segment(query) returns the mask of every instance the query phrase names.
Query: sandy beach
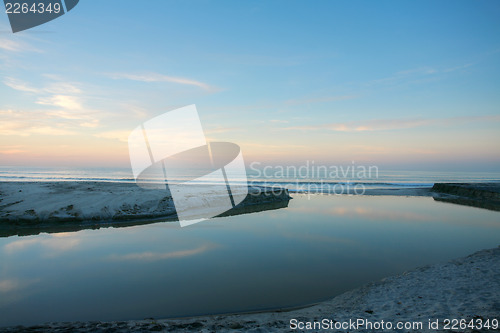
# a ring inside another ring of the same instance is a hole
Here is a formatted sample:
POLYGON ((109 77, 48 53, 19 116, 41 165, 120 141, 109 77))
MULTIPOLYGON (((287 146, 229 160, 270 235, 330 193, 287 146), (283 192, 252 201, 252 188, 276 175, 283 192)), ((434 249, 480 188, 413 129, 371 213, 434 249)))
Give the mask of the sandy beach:
MULTIPOLYGON (((159 220, 172 221, 177 221, 176 209, 171 195, 164 190, 146 189, 130 183, 106 182, 0 182, 0 236, 37 234, 41 231, 53 232, 112 226, 123 226, 148 223, 159 220)), ((286 207, 290 197, 287 191, 280 189, 249 187, 247 198, 237 206, 224 214, 229 215, 243 214, 248 212, 286 207)), ((189 201, 189 206, 198 213, 210 215, 214 205, 207 204, 206 199, 210 198, 211 202, 218 200, 226 200, 227 192, 222 194, 219 187, 201 186, 196 188, 197 192, 184 199, 189 201)))
MULTIPOLYGON (((447 262, 419 268, 369 284, 357 289, 347 292, 332 299, 312 306, 290 311, 278 311, 248 314, 210 316, 179 319, 166 319, 152 318, 134 321, 114 322, 96 322, 54 323, 28 327, 17 326, 3 329, 4 332, 148 332, 156 331, 167 332, 175 331, 184 332, 247 332, 318 331, 318 326, 314 329, 305 329, 310 325, 334 325, 331 331, 350 332, 368 332, 383 331, 372 326, 383 321, 387 328, 388 322, 395 327, 388 331, 410 332, 449 332, 444 327, 446 320, 462 319, 469 323, 473 319, 476 326, 480 322, 498 323, 500 310, 500 247, 477 252, 469 256, 447 262), (410 323, 415 329, 394 329, 398 323, 410 323), (335 325, 352 325, 359 320, 360 326, 335 329, 335 325), (435 323, 438 319, 438 329, 429 329, 429 323, 435 323)), ((498 329, 483 330, 475 328, 458 329, 461 332, 476 332, 481 331, 498 332, 498 329)))

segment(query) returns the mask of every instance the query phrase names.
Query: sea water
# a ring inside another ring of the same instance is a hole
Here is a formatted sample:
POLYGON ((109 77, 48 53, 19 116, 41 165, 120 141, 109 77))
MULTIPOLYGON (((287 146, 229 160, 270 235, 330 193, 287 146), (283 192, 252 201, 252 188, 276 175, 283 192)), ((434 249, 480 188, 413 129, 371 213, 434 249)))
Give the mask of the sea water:
MULTIPOLYGON (((242 184, 246 181, 253 185, 286 187, 290 192, 317 193, 333 193, 336 185, 341 185, 347 188, 359 185, 367 189, 382 189, 432 187, 435 182, 500 182, 500 172, 447 172, 425 171, 393 171, 374 169, 363 174, 352 166, 341 167, 333 171, 321 169, 310 167, 300 169, 306 165, 289 168, 265 167, 261 166, 257 167, 247 166, 247 178, 239 176, 234 179, 238 183, 242 184)), ((135 183, 134 179, 130 168, 50 168, 0 167, 0 181, 98 181, 135 183)), ((163 174, 152 175, 150 181, 165 182, 163 174)), ((173 179, 168 181, 177 181, 192 180, 187 169, 186 174, 182 179, 173 179)), ((203 181, 217 183, 216 179, 206 179, 203 181)))

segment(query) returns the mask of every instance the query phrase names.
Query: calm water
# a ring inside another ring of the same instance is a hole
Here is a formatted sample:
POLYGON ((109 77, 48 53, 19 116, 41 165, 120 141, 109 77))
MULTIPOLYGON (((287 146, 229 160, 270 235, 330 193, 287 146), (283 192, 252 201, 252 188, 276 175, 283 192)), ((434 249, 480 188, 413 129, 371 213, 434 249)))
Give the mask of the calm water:
POLYGON ((310 196, 296 195, 287 209, 214 219, 182 229, 174 222, 124 228, 113 228, 58 234, 42 234, 35 236, 0 238, 0 325, 33 324, 54 321, 117 320, 169 317, 266 309, 302 305, 322 300, 363 284, 416 267, 466 255, 481 249, 500 245, 500 213, 438 202, 426 197, 310 196))

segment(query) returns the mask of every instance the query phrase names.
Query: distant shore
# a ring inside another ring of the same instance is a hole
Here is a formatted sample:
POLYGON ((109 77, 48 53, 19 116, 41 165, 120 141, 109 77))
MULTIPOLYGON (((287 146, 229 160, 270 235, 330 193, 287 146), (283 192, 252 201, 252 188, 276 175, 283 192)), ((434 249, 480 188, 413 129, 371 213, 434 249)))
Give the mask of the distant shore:
MULTIPOLYGON (((500 307, 500 278, 500 247, 492 249, 479 251, 469 256, 447 262, 419 268, 347 292, 327 301, 308 307, 291 311, 276 311, 260 313, 208 316, 179 319, 149 319, 118 322, 96 322, 52 323, 29 327, 16 326, 1 329, 6 332, 147 332, 157 331, 168 332, 174 331, 179 332, 274 332, 291 331, 290 325, 320 325, 314 323, 329 323, 329 325, 346 325, 352 321, 363 320, 365 326, 358 327, 357 332, 383 331, 369 328, 368 323, 390 322, 392 326, 401 323, 410 323, 414 325, 422 325, 421 328, 401 330, 399 331, 415 331, 450 332, 443 327, 446 319, 456 319, 477 325, 499 319, 500 307), (439 329, 428 329, 429 322, 435 323, 437 319, 439 329)), ((468 327, 459 331, 466 332, 482 331, 476 325, 476 329, 468 327)), ((342 332, 353 331, 352 327, 345 329, 334 329, 342 332)), ((311 331, 296 329, 292 331, 311 331)), ((493 332, 499 330, 487 330, 493 332)))

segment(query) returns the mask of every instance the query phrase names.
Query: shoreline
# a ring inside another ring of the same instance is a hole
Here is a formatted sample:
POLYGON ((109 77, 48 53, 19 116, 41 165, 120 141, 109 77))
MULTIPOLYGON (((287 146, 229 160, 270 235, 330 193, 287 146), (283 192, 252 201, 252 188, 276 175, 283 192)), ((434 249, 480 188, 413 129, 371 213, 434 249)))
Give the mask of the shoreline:
MULTIPOLYGON (((30 235, 47 232, 75 231, 85 229, 97 229, 103 227, 121 227, 167 221, 178 221, 175 205, 171 194, 165 190, 141 188, 135 184, 103 182, 0 182, 0 237, 19 235, 30 235)), ((248 187, 248 195, 243 201, 231 209, 221 214, 211 212, 228 201, 228 193, 220 191, 220 186, 200 186, 195 188, 195 192, 184 198, 188 208, 194 212, 193 219, 200 218, 197 216, 230 216, 287 207, 290 197, 287 191, 265 188, 248 187)))
MULTIPOLYGON (((112 227, 123 227, 153 223, 162 221, 169 222, 178 221, 171 195, 164 190, 145 190, 131 183, 109 182, 81 182, 69 181, 55 182, 0 182, 0 237, 35 235, 41 232, 53 233, 112 227)), ((339 194, 332 193, 327 195, 431 197, 436 201, 500 211, 500 185, 496 183, 480 184, 469 184, 437 183, 432 187, 422 187, 365 189, 362 194, 349 193, 339 194)), ((294 195, 322 195, 322 193, 312 193, 290 192, 285 188, 248 186, 249 194, 244 201, 232 209, 218 216, 229 216, 285 208, 294 195)), ((208 211, 202 197, 219 198, 224 199, 220 192, 215 191, 209 186, 205 186, 195 194, 199 197, 193 203, 193 210, 208 211)))
MULTIPOLYGON (((431 332, 449 332, 443 328, 444 319, 487 320, 498 320, 500 292, 500 247, 482 250, 468 256, 442 263, 420 267, 401 274, 383 279, 346 292, 329 300, 313 305, 291 310, 277 310, 257 313, 216 315, 171 319, 152 319, 106 322, 51 323, 27 327, 21 326, 1 328, 6 332, 141 332, 156 331, 245 332, 249 331, 262 332, 278 332, 290 329, 290 323, 312 323, 320 323, 325 319, 332 323, 345 323, 353 320, 362 319, 373 323, 383 321, 392 323, 403 322, 422 323, 422 329, 411 330, 416 332, 429 331, 427 326, 430 321, 439 320, 439 328, 431 332)), ((356 332, 365 332, 382 331, 360 327, 356 332)), ((471 332, 475 330, 467 328, 461 332, 471 332)), ((309 331, 298 329, 294 331, 309 331)))

